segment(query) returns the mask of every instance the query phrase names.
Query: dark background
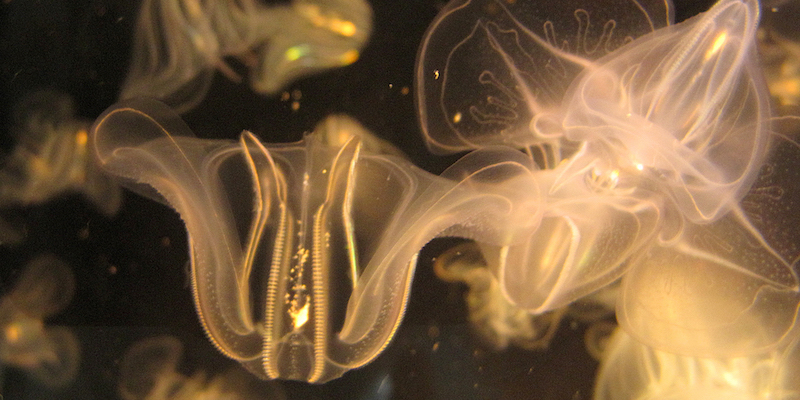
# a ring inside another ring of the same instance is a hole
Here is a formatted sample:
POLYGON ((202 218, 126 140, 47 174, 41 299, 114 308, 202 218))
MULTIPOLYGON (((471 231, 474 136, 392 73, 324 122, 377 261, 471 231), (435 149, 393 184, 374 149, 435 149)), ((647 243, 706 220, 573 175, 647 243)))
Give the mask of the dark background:
MULTIPOLYGON (((73 327, 82 345, 82 362, 79 375, 72 385, 57 391, 49 390, 15 369, 4 370, 3 399, 116 399, 119 366, 124 350, 139 339, 162 334, 176 335, 185 345, 183 372, 206 370, 213 374, 238 365, 219 354, 205 338, 194 311, 186 273, 188 256, 185 229, 177 214, 166 207, 126 191, 122 210, 113 219, 99 214, 78 195, 63 195, 43 205, 12 210, 27 232, 20 246, 0 246, 0 294, 9 291, 28 259, 43 253, 55 254, 74 269, 78 290, 70 306, 48 323, 73 327)), ((547 351, 512 349, 496 353, 474 336, 467 322, 462 285, 443 283, 431 272, 431 259, 451 244, 441 239, 427 246, 421 254, 406 316, 393 342, 373 363, 322 386, 293 382, 261 383, 262 389, 281 392, 289 399, 590 399, 596 364, 583 348, 583 325, 566 320, 547 351)), ((268 142, 294 142, 330 113, 350 113, 373 132, 401 147, 418 166, 438 174, 458 157, 431 156, 424 147, 416 119, 413 97, 413 72, 417 48, 430 21, 445 4, 444 0, 371 0, 374 13, 374 36, 356 64, 297 81, 285 89, 302 93, 299 110, 293 112, 290 101, 256 96, 246 84, 236 85, 218 74, 203 104, 183 117, 199 137, 236 138, 244 128, 268 142)), ((23 96, 39 88, 58 89, 76 98, 79 117, 92 120, 114 102, 127 67, 138 2, 102 0, 5 0, 0 7, 0 147, 7 154, 15 144, 9 129, 11 108, 23 96)), ((676 6, 678 21, 705 9, 712 2, 687 0, 676 6)))

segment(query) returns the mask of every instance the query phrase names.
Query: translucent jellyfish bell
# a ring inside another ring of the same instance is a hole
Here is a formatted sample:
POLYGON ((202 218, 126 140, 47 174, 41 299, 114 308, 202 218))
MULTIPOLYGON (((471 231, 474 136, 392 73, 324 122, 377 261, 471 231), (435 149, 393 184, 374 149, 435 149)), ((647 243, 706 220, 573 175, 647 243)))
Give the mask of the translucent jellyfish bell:
POLYGON ((227 1, 185 0, 144 0, 137 21, 131 66, 120 96, 122 100, 142 96, 155 98, 165 102, 180 112, 185 112, 196 106, 206 96, 216 69, 236 82, 242 79, 225 61, 225 57, 237 57, 251 70, 250 83, 253 90, 263 94, 273 94, 295 79, 321 70, 349 65, 356 61, 371 32, 372 24, 372 11, 365 0, 295 0, 287 5, 267 6, 256 0, 227 1))
POLYGON ((795 211, 800 205, 800 178, 797 164, 800 159, 800 147, 795 139, 779 134, 772 134, 773 148, 749 191, 732 211, 713 223, 703 225, 687 224, 674 244, 667 246, 656 246, 631 261, 632 266, 624 278, 617 314, 621 324, 636 339, 652 347, 675 353, 699 356, 739 356, 767 350, 785 341, 790 330, 796 323, 800 296, 797 263, 800 258, 800 222, 795 211))
POLYGON ((577 0, 560 1, 556 4, 525 1, 510 2, 495 0, 455 0, 448 3, 430 26, 419 51, 416 74, 417 102, 421 125, 429 148, 436 153, 450 153, 477 148, 491 144, 507 144, 520 148, 554 139, 561 131, 550 132, 547 120, 557 120, 562 111, 561 104, 569 86, 583 69, 594 65, 594 61, 645 34, 668 25, 672 20, 671 3, 667 0, 620 0, 597 2, 577 0))
POLYGON ((756 0, 722 0, 706 12, 679 24, 650 33, 588 66, 571 88, 562 106, 565 114, 562 122, 565 137, 572 141, 602 142, 612 153, 625 157, 658 184, 675 203, 683 217, 694 223, 705 223, 719 218, 738 202, 753 182, 768 150, 771 112, 768 93, 758 61, 756 49, 756 33, 760 8, 756 0))
POLYGON ((135 100, 110 107, 94 124, 92 142, 101 166, 108 172, 128 181, 129 187, 174 207, 186 223, 191 251, 192 283, 196 308, 208 334, 219 350, 260 376, 322 383, 368 362, 378 355, 391 339, 403 315, 418 251, 436 235, 462 236, 500 245, 515 242, 535 227, 539 204, 526 188, 536 185, 523 153, 510 149, 489 149, 464 158, 440 178, 425 172, 399 157, 363 151, 360 139, 369 132, 352 133, 349 139, 327 143, 326 127, 359 126, 327 122, 299 143, 264 145, 249 132, 244 132, 238 142, 196 139, 178 116, 159 102, 135 100))
POLYGON ((0 300, 0 364, 15 367, 23 370, 45 385, 56 387, 63 386, 71 382, 77 373, 80 359, 78 340, 69 328, 45 326, 44 319, 64 308, 72 298, 75 283, 70 269, 62 262, 50 256, 43 256, 30 262, 12 290, 0 300))

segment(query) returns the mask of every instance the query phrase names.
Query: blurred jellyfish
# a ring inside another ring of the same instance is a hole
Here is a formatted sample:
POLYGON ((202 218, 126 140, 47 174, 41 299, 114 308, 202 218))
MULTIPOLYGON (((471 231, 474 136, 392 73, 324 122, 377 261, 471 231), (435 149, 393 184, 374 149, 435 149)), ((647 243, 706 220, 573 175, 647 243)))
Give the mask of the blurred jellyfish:
POLYGON ((75 119, 74 101, 68 95, 52 91, 40 91, 27 96, 16 107, 12 132, 16 136, 17 143, 12 153, 6 157, 0 172, 0 207, 25 206, 40 204, 66 192, 77 192, 82 194, 106 215, 115 214, 121 203, 121 189, 102 173, 96 166, 87 145, 90 122, 75 119))
POLYGON ((294 0, 289 4, 268 7, 258 0, 145 0, 141 7, 136 27, 131 66, 120 96, 121 100, 144 96, 159 99, 182 113, 196 106, 206 96, 216 69, 235 82, 242 79, 227 62, 225 57, 237 57, 250 71, 250 85, 257 93, 273 94, 299 77, 327 69, 349 65, 358 59, 372 30, 372 11, 366 0, 294 0))
POLYGON ((77 374, 80 358, 79 343, 72 331, 65 327, 51 327, 45 326, 44 320, 64 308, 72 298, 75 286, 71 270, 62 262, 51 256, 42 256, 31 261, 25 269, 12 290, 0 300, 0 366, 21 369, 39 382, 52 387, 61 387, 70 383, 77 374))
POLYGON ((780 106, 800 106, 800 42, 787 38, 778 31, 767 26, 759 29, 759 48, 766 77, 770 92, 780 106))
POLYGON ((657 399, 719 399, 766 400, 797 399, 800 395, 796 381, 799 361, 796 341, 789 346, 764 353, 744 357, 724 358, 703 358, 683 356, 654 349, 636 341, 621 329, 617 329, 604 350, 595 388, 594 399, 600 400, 657 399))
POLYGON ((178 371, 179 362, 184 348, 179 340, 170 336, 161 336, 141 340, 129 348, 123 358, 120 369, 119 395, 126 400, 242 400, 249 399, 282 400, 285 396, 277 385, 269 385, 269 393, 259 392, 253 385, 249 375, 240 370, 233 370, 210 377, 201 371, 187 377, 178 371))

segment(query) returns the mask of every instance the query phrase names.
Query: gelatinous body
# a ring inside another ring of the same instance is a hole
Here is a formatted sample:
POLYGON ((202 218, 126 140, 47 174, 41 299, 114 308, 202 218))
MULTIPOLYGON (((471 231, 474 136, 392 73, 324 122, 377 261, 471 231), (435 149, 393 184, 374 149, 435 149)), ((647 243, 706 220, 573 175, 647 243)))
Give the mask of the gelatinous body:
POLYGON ((655 246, 630 262, 632 266, 624 278, 617 314, 621 324, 637 339, 651 346, 676 353, 700 356, 735 356, 762 352, 784 341, 796 322, 800 294, 798 290, 797 264, 800 257, 800 232, 797 213, 793 212, 800 204, 800 178, 798 174, 800 147, 795 139, 775 133, 772 137, 772 150, 750 190, 735 207, 723 217, 709 224, 687 224, 676 241, 668 246, 655 246))
POLYGON ((256 0, 144 0, 140 10, 130 70, 119 98, 126 99, 142 96, 157 98, 184 113, 195 106, 205 97, 216 69, 236 81, 241 79, 225 61, 225 57, 238 57, 250 70, 250 84, 254 91, 265 94, 273 94, 292 81, 304 75, 331 68, 348 65, 356 61, 371 32, 372 17, 369 5, 363 0, 295 0, 287 5, 267 6, 256 0))
MULTIPOLYGON (((496 244, 512 243, 533 228, 515 220, 535 214, 539 203, 531 202, 529 190, 517 190, 534 185, 530 171, 521 152, 508 149, 487 150, 465 158, 442 177, 432 176, 399 157, 363 152, 360 139, 369 132, 352 133, 347 141, 330 141, 329 129, 336 129, 338 117, 332 117, 300 143, 264 145, 247 131, 238 142, 195 139, 180 119, 162 104, 140 99, 114 106, 101 115, 93 128, 93 145, 104 170, 131 181, 129 186, 176 208, 186 224, 191 248, 192 282, 197 310, 210 338, 225 355, 237 360, 261 377, 325 382, 366 363, 378 355, 392 337, 404 311, 418 251, 436 235, 464 236, 496 244)), ((347 129, 363 129, 344 119, 347 129)))
POLYGON ((71 270, 60 261, 50 256, 44 256, 35 259, 29 263, 11 291, 0 300, 0 366, 7 366, 21 369, 45 385, 56 387, 64 386, 73 380, 78 370, 80 359, 79 343, 72 331, 64 327, 53 327, 45 326, 44 319, 64 308, 71 300, 75 287, 71 270))
POLYGON ((0 207, 33 205, 42 203, 67 192, 78 192, 83 194, 100 210, 109 215, 116 212, 121 202, 121 190, 96 167, 88 147, 88 131, 91 123, 75 119, 73 102, 68 96, 57 92, 44 91, 35 93, 24 99, 17 107, 13 131, 18 139, 16 145, 0 170, 0 207))
POLYGON ((617 329, 604 352, 595 388, 594 400, 662 399, 794 399, 799 395, 795 372, 800 364, 795 343, 774 351, 747 357, 723 358, 702 358, 678 355, 649 348, 627 335, 624 330, 617 329))
POLYGON ((543 169, 535 172, 538 187, 530 189, 541 201, 540 227, 523 243, 498 247, 481 243, 484 256, 511 302, 536 313, 559 308, 622 277, 618 316, 623 326, 637 339, 662 350, 698 356, 733 356, 761 352, 782 342, 795 320, 800 294, 796 268, 800 253, 795 218, 797 141, 776 131, 755 47, 760 4, 754 0, 721 0, 707 12, 670 26, 670 5, 659 2, 616 2, 599 10, 572 2, 540 8, 532 2, 456 1, 444 9, 427 35, 418 60, 417 83, 421 123, 431 149, 445 153, 503 143, 525 149, 543 169), (573 37, 560 32, 578 32, 573 37))

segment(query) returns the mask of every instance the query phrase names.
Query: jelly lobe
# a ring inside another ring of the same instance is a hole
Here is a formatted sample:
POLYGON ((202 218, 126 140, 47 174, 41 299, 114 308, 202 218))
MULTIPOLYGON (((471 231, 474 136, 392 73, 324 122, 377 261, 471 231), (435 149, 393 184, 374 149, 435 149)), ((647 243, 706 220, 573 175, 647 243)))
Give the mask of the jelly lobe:
POLYGON ((210 338, 224 354, 241 362, 260 377, 325 382, 374 359, 390 341, 403 315, 418 251, 432 238, 442 234, 466 237, 501 245, 517 241, 537 224, 536 185, 525 155, 513 149, 492 148, 467 156, 443 175, 459 180, 430 175, 398 157, 362 152, 358 133, 337 147, 323 143, 324 132, 316 132, 298 143, 265 146, 246 131, 238 142, 195 139, 182 121, 163 104, 145 100, 133 100, 109 108, 93 126, 93 144, 102 167, 111 173, 129 180, 129 187, 173 206, 185 221, 190 241, 196 308, 210 338))

